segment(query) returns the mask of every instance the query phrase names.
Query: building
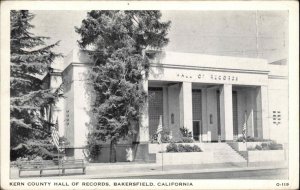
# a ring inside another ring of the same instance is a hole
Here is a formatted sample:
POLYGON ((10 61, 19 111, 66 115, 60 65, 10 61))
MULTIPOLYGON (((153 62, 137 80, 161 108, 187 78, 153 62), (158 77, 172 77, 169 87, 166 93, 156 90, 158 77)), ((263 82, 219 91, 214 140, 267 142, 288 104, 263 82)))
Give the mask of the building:
MULTIPOLYGON (((288 67, 285 60, 269 63, 263 59, 207 55, 187 53, 165 52, 159 52, 154 60, 152 60, 148 79, 144 79, 144 87, 150 96, 139 124, 138 146, 136 150, 140 156, 148 153, 147 145, 157 129, 160 117, 162 118, 163 128, 170 131, 175 139, 178 135, 181 127, 187 128, 192 134, 194 140, 205 143, 234 141, 242 136, 243 126, 247 126, 247 135, 261 139, 270 139, 282 143, 288 143, 288 67)), ((82 51, 72 51, 70 55, 65 58, 65 69, 61 72, 54 72, 50 74, 50 86, 55 88, 63 82, 64 86, 64 98, 56 105, 54 117, 58 118, 60 135, 65 137, 71 142, 69 151, 72 157, 83 158, 88 129, 87 124, 89 120, 88 110, 91 99, 84 79, 91 61, 82 51)))

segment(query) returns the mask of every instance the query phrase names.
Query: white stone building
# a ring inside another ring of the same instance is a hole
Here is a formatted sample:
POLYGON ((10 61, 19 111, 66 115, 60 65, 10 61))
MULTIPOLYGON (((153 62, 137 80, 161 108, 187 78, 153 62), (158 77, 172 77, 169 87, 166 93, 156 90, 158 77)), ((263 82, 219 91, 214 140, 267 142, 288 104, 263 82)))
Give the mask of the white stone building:
MULTIPOLYGON (((269 63, 263 59, 207 55, 187 53, 164 52, 157 55, 151 63, 149 77, 144 82, 145 89, 150 94, 154 94, 150 98, 140 122, 138 140, 138 148, 134 149, 142 158, 141 154, 147 154, 147 145, 158 126, 159 118, 163 117, 163 128, 172 132, 175 139, 179 133, 179 127, 189 128, 195 141, 206 143, 234 141, 242 135, 243 125, 247 125, 247 135, 252 137, 275 140, 280 143, 288 143, 288 67, 285 60, 269 63)), ((60 135, 66 137, 70 142, 69 156, 82 159, 88 131, 87 123, 90 121, 87 112, 89 108, 89 92, 85 85, 84 77, 91 61, 82 51, 74 51, 64 59, 65 69, 60 72, 53 72, 50 76, 50 86, 56 88, 59 84, 64 83, 64 94, 65 98, 60 100, 55 109, 58 118, 60 135)))

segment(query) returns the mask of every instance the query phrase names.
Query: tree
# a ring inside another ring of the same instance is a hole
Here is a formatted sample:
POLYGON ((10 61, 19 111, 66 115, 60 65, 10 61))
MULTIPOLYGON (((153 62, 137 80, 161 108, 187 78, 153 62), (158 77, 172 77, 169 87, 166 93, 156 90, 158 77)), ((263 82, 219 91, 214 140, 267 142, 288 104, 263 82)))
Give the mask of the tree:
MULTIPOLYGON (((144 53, 147 48, 159 49, 165 46, 169 41, 166 36, 171 22, 164 22, 160 21, 161 15, 160 11, 91 11, 87 13, 87 18, 82 21, 82 26, 75 29, 81 36, 79 43, 80 47, 85 50, 89 50, 91 56, 94 62, 93 66, 90 71, 88 81, 92 84, 95 95, 91 111, 92 118, 90 124, 90 129, 87 143, 91 159, 96 159, 101 142, 110 142, 112 150, 117 142, 121 139, 131 136, 137 132, 133 126, 138 123, 141 107, 144 103, 147 95, 142 88, 143 72, 148 76, 149 60, 148 55, 144 53)), ((115 161, 115 157, 112 155, 114 151, 111 151, 111 163, 115 161)))
POLYGON ((51 89, 44 89, 41 77, 51 70, 51 65, 55 58, 62 56, 63 55, 55 53, 51 50, 60 43, 58 42, 47 46, 44 40, 49 38, 41 36, 36 36, 29 31, 34 27, 30 22, 35 16, 27 10, 22 10, 18 11, 12 10, 10 17, 10 32, 11 36, 10 41, 11 60, 10 67, 11 71, 10 84, 10 101, 11 105, 10 110, 10 129, 11 160, 24 156, 33 157, 37 155, 46 157, 52 154, 48 151, 54 148, 53 147, 50 142, 50 131, 49 127, 50 123, 45 119, 43 119, 42 108, 54 103, 60 95, 59 95, 58 91, 53 92, 51 89))

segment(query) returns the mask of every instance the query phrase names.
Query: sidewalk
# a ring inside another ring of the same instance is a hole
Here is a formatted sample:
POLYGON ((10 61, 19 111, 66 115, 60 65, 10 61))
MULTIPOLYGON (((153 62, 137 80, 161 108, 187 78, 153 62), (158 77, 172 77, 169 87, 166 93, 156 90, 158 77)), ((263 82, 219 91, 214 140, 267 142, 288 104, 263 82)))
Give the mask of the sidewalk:
MULTIPOLYGON (((247 163, 231 163, 211 164, 193 165, 171 166, 164 166, 154 163, 89 163, 87 166, 85 175, 80 175, 54 176, 45 176, 41 178, 62 179, 97 179, 101 178, 132 177, 137 176, 160 175, 174 174, 187 173, 206 173, 215 172, 238 171, 263 170, 287 168, 287 164, 282 162, 270 162, 250 163, 247 167, 247 163)), ((12 168, 11 175, 12 178, 18 178, 17 172, 18 168, 12 168)), ((74 173, 78 172, 78 170, 68 170, 68 173, 74 173)))

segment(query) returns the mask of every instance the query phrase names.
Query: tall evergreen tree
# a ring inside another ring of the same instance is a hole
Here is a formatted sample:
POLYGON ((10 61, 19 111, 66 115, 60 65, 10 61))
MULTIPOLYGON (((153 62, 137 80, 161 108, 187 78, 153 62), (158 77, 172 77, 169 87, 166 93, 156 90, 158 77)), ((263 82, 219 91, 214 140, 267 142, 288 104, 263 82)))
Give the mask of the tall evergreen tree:
MULTIPOLYGON (((148 76, 149 60, 145 50, 149 48, 154 49, 160 49, 168 43, 166 36, 171 22, 161 22, 161 11, 91 11, 87 13, 87 18, 82 21, 82 26, 75 29, 81 36, 79 43, 81 48, 89 51, 94 61, 94 64, 89 74, 89 80, 93 87, 95 94, 95 99, 92 106, 91 113, 92 119, 90 123, 90 130, 88 140, 88 147, 91 159, 96 159, 98 153, 99 145, 104 142, 110 142, 112 151, 115 144, 122 138, 130 136, 138 132, 132 126, 138 122, 140 114, 140 108, 144 104, 146 95, 142 86, 142 71, 148 76)), ((116 161, 114 156, 111 155, 111 162, 116 161)))
POLYGON ((11 155, 11 160, 24 156, 31 157, 38 155, 46 157, 52 154, 48 151, 53 147, 50 142, 50 136, 49 123, 43 118, 41 112, 42 108, 50 104, 53 104, 60 94, 56 91, 54 92, 50 89, 43 88, 43 83, 41 79, 50 69, 55 58, 62 56, 61 54, 54 53, 52 50, 53 47, 57 46, 59 42, 50 45, 46 45, 44 40, 49 38, 41 36, 36 36, 29 31, 34 27, 30 22, 35 16, 27 10, 12 10, 10 17, 10 34, 11 68, 10 72, 11 76, 10 81, 10 101, 11 105, 10 112, 11 117, 10 120, 11 129, 10 133, 11 155))

